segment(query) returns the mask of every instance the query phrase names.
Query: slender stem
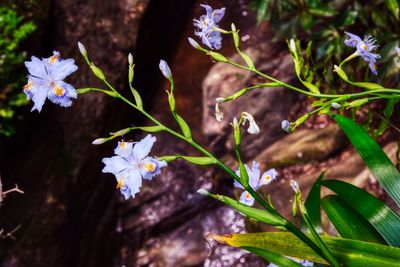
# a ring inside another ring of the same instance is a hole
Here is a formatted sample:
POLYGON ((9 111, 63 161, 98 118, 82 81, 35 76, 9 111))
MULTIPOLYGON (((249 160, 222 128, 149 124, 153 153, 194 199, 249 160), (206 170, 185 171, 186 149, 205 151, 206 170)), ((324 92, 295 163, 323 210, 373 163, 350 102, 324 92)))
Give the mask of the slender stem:
MULTIPOLYGON (((349 94, 319 94, 310 92, 291 85, 282 81, 276 79, 259 71, 255 69, 250 68, 237 63, 230 60, 229 59, 227 63, 242 69, 253 72, 267 79, 275 82, 281 85, 300 93, 310 96, 321 98, 335 98, 345 96, 349 96, 356 97, 373 94, 384 93, 392 93, 390 94, 396 93, 400 93, 400 90, 390 88, 378 89, 371 91, 367 91, 359 93, 349 94)), ((400 94, 399 96, 398 94, 397 98, 400 98, 400 94)))

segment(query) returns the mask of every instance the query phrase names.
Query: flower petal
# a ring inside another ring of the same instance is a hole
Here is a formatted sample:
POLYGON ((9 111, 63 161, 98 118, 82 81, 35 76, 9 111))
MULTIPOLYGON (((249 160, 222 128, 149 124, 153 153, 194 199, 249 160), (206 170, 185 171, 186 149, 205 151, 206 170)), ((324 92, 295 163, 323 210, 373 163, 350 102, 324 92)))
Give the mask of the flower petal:
POLYGON ((110 158, 103 158, 102 162, 106 165, 105 166, 102 170, 103 173, 110 173, 117 174, 123 171, 132 166, 127 160, 120 156, 114 156, 110 158))
POLYGON ((42 108, 47 97, 47 89, 43 87, 39 87, 33 92, 32 96, 32 100, 34 103, 34 105, 31 111, 38 110, 36 111, 40 112, 42 108))
POLYGON ((244 204, 249 206, 253 206, 254 204, 254 198, 246 191, 242 192, 242 193, 240 197, 240 202, 244 204))
POLYGON ((156 140, 156 138, 149 134, 147 136, 140 141, 134 145, 133 150, 133 157, 134 157, 136 161, 140 161, 146 157, 150 152, 153 145, 156 140))
POLYGON ((167 166, 167 164, 165 161, 161 161, 156 159, 152 157, 146 157, 146 158, 142 160, 139 164, 139 170, 144 179, 150 180, 155 176, 161 173, 161 168, 167 166))
POLYGON ((118 142, 118 146, 114 149, 114 153, 117 155, 118 155, 127 159, 132 155, 133 146, 134 142, 130 142, 122 141, 123 142, 118 142))
POLYGON ((264 172, 259 182, 259 183, 258 187, 262 187, 261 186, 270 184, 272 181, 276 179, 278 174, 276 170, 274 168, 269 170, 265 172, 264 172))

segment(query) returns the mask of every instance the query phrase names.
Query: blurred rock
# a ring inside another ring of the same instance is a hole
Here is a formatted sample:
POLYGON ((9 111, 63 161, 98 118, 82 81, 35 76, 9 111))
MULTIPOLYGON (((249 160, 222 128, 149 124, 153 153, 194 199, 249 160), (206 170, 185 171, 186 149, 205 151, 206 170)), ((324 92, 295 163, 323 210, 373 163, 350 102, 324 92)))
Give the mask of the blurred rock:
POLYGON ((255 159, 262 165, 260 166, 277 167, 287 166, 300 163, 304 163, 312 161, 321 161, 343 149, 343 147, 347 144, 347 140, 345 136, 338 125, 332 124, 325 128, 319 129, 302 129, 298 130, 293 133, 288 135, 276 142, 260 153, 255 159))

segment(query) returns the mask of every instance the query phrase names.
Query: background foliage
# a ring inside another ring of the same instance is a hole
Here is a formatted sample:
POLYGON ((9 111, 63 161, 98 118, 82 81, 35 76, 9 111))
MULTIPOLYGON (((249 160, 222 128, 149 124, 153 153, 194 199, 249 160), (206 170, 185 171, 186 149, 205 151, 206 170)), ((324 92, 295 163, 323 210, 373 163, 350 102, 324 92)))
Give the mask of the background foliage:
POLYGON ((25 82, 25 72, 21 70, 26 54, 21 51, 21 44, 31 33, 35 31, 36 27, 32 21, 25 22, 23 17, 18 15, 16 11, 8 7, 1 7, 0 10, 0 92, 0 134, 8 136, 14 134, 15 130, 13 124, 16 117, 16 109, 21 106, 27 103, 26 98, 21 89, 25 82))

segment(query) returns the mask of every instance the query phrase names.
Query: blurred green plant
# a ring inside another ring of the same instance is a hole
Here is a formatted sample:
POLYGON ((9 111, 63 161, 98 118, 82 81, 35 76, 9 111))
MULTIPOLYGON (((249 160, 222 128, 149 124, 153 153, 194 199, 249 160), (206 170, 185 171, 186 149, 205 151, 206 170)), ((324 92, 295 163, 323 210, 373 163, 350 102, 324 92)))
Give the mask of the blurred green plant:
MULTIPOLYGON (((378 82, 384 82, 388 86, 399 83, 400 79, 396 74, 400 68, 400 61, 394 57, 394 48, 400 44, 400 26, 399 15, 400 5, 398 0, 363 1, 351 0, 337 0, 333 1, 319 0, 252 0, 252 5, 257 12, 258 22, 268 21, 278 40, 284 40, 290 37, 296 36, 306 40, 310 40, 310 50, 313 59, 312 64, 319 74, 330 86, 336 85, 333 76, 332 68, 324 68, 342 60, 346 50, 343 40, 343 32, 347 31, 365 35, 369 34, 378 39, 380 44, 384 44, 380 49, 381 58, 378 62, 378 82)), ((357 61, 345 70, 352 75, 358 75, 357 79, 364 79, 368 72, 363 71, 361 61, 357 61)))
POLYGON ((0 135, 10 136, 15 133, 14 122, 16 109, 21 106, 25 105, 27 102, 26 97, 22 92, 21 88, 25 82, 25 77, 24 72, 19 71, 26 56, 25 53, 21 53, 21 44, 29 35, 35 31, 36 27, 32 21, 25 22, 22 16, 19 16, 16 11, 8 7, 0 7, 0 135))

